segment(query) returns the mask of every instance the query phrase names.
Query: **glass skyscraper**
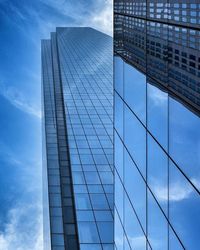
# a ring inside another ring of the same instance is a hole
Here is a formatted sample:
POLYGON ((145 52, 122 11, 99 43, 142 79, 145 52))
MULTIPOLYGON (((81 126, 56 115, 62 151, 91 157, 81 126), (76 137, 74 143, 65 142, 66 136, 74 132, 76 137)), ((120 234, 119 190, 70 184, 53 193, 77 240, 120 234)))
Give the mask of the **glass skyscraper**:
POLYGON ((44 196, 44 239, 45 249, 60 250, 68 249, 73 250, 79 249, 84 250, 113 250, 113 244, 113 128, 113 83, 112 63, 113 59, 112 50, 112 38, 91 28, 57 28, 55 33, 51 34, 51 40, 42 40, 42 59, 43 111, 44 115, 43 124, 43 141, 44 159, 43 174, 44 196))
POLYGON ((181 249, 194 250, 200 249, 200 116, 200 2, 196 0, 118 0, 114 0, 114 126, 115 184, 115 245, 117 250, 126 250, 130 249, 143 250, 147 249, 164 250, 177 250, 181 249))

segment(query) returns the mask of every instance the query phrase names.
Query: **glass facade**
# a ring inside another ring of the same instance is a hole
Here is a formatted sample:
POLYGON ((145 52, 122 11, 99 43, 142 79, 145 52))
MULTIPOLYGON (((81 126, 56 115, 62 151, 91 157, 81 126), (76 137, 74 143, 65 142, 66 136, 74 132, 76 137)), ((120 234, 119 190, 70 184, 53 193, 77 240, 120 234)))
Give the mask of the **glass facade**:
POLYGON ((143 250, 147 249, 168 250, 190 249, 195 250, 199 249, 200 243, 199 233, 200 229, 200 134, 199 130, 200 124, 200 28, 199 1, 185 0, 180 1, 150 0, 114 0, 114 134, 115 204, 114 208, 115 220, 115 248, 119 250, 132 249, 143 250))
POLYGON ((113 59, 112 52, 112 38, 91 28, 57 28, 55 33, 51 33, 51 40, 42 40, 43 103, 44 107, 44 149, 46 153, 46 164, 44 164, 44 225, 45 249, 51 249, 112 250, 114 245, 113 224, 113 143, 113 106, 112 63, 113 59))

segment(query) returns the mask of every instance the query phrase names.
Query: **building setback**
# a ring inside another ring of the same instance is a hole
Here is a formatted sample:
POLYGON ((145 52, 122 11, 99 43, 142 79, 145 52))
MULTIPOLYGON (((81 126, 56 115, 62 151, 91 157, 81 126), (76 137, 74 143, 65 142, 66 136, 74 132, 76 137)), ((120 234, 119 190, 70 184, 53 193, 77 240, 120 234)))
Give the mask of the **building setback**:
POLYGON ((43 112, 44 116, 43 123, 43 161, 44 219, 44 249, 61 250, 69 249, 94 250, 113 250, 113 244, 113 128, 113 84, 112 63, 113 59, 112 50, 112 38, 92 28, 57 28, 55 33, 51 33, 51 40, 42 40, 42 80, 43 112))
POLYGON ((114 118, 115 186, 115 241, 116 249, 159 250, 177 250, 181 249, 194 250, 199 249, 200 243, 200 160, 199 156, 200 144, 200 22, 200 1, 184 0, 169 1, 165 0, 114 0, 114 100, 115 106, 114 118))

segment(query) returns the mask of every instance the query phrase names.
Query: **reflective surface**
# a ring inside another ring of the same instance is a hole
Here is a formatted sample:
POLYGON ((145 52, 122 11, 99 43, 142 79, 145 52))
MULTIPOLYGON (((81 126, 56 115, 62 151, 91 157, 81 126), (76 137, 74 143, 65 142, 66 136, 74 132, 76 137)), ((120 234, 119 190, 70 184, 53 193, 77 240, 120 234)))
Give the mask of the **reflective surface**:
POLYGON ((66 29, 58 28, 57 32, 58 48, 60 59, 61 76, 63 89, 64 105, 66 116, 66 123, 68 134, 69 150, 71 163, 76 212, 78 224, 78 232, 80 243, 80 249, 89 250, 91 249, 112 250, 114 238, 113 233, 114 229, 113 218, 113 115, 112 56, 112 39, 108 36, 90 28, 68 28, 66 29))
POLYGON ((47 214, 45 224, 46 249, 61 250, 67 249, 96 250, 113 250, 114 246, 113 202, 113 107, 112 38, 91 28, 57 28, 56 33, 51 33, 51 40, 46 40, 42 42, 43 75, 45 126, 44 130, 46 139, 47 163, 44 167, 44 186, 49 189, 45 191, 45 201, 47 214))
POLYGON ((114 67, 115 81, 114 85, 115 99, 114 127, 115 155, 115 249, 136 249, 177 250, 181 249, 194 250, 199 249, 200 211, 200 165, 200 129, 200 46, 199 41, 200 31, 199 27, 200 19, 198 1, 144 1, 114 0, 114 67))

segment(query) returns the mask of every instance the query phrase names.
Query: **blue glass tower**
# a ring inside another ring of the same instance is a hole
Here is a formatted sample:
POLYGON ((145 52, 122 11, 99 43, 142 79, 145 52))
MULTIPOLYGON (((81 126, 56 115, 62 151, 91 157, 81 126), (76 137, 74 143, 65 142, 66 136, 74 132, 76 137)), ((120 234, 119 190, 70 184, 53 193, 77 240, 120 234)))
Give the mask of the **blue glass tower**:
POLYGON ((51 40, 42 40, 42 68, 43 84, 44 138, 43 142, 44 154, 43 180, 44 188, 44 233, 45 249, 53 249, 109 250, 113 249, 113 142, 113 123, 112 119, 113 113, 112 60, 112 38, 91 28, 57 28, 55 33, 51 33, 51 40))
POLYGON ((135 249, 140 250, 150 249, 157 250, 174 250, 185 249, 198 250, 200 246, 200 153, 200 59, 200 1, 184 0, 176 0, 172 1, 162 0, 114 0, 114 51, 115 55, 114 62, 114 95, 115 111, 114 115, 115 131, 114 141, 115 147, 115 243, 117 250, 135 249))

